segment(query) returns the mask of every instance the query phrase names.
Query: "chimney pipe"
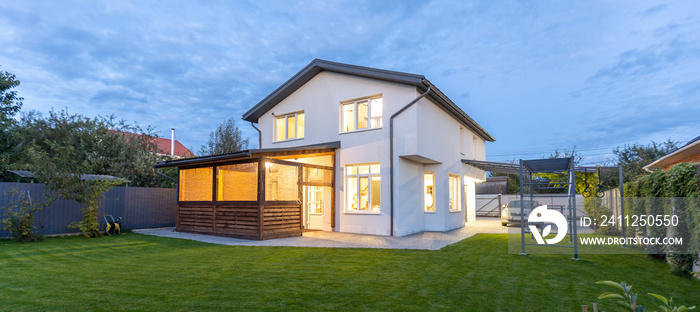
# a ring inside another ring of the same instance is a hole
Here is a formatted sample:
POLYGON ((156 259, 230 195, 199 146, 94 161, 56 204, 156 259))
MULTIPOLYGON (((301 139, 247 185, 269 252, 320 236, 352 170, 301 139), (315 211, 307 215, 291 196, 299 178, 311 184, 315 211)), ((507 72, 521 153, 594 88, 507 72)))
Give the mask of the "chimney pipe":
POLYGON ((174 155, 175 139, 174 140, 175 132, 175 128, 171 128, 171 152, 170 154, 172 158, 174 155))

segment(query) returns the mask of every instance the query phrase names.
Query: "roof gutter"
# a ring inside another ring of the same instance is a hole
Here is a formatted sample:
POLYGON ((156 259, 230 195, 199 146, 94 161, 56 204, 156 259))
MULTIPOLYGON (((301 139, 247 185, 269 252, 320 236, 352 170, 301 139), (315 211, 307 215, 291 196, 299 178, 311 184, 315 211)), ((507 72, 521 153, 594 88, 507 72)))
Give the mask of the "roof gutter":
POLYGON ((152 166, 155 168, 173 167, 191 164, 195 164, 205 162, 209 162, 224 161, 237 156, 250 157, 250 152, 246 151, 236 153, 219 155, 215 156, 208 156, 177 160, 161 162, 152 166))
POLYGON ((390 119, 390 189, 391 193, 390 200, 390 235, 394 237, 394 147, 393 124, 394 118, 410 107, 422 98, 426 96, 432 89, 432 85, 428 80, 423 79, 423 83, 428 86, 428 89, 422 94, 413 100, 391 116, 390 119))
POLYGON ((160 172, 157 170, 156 165, 153 165, 152 168, 155 174, 159 175, 160 176, 170 180, 176 183, 177 183, 177 180, 160 172))

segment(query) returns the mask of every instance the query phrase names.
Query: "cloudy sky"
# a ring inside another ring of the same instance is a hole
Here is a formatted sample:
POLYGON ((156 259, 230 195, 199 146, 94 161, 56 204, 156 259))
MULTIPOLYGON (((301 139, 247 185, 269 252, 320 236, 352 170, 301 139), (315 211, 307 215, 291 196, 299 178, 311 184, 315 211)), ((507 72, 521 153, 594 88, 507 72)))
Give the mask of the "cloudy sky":
MULTIPOLYGON (((487 159, 497 161, 545 157, 555 149, 577 149, 589 164, 610 159, 614 146, 671 139, 683 143, 700 134, 700 1, 550 1, 281 1, 0 1, 0 69, 14 73, 22 83, 18 91, 25 99, 24 110, 47 112, 53 108, 90 116, 113 114, 141 126, 154 125, 159 135, 169 137, 169 128, 176 127, 176 138, 196 152, 218 124, 230 117, 241 115, 315 58, 424 75, 498 140, 487 145, 487 159)), ((250 139, 252 149, 257 143, 256 132, 242 120, 238 125, 250 139)))

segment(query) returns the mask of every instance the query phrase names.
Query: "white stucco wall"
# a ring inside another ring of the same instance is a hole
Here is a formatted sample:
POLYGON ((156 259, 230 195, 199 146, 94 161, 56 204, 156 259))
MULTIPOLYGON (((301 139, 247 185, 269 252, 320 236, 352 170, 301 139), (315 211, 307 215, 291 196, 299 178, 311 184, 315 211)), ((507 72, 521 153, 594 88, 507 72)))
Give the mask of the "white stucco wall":
MULTIPOLYGON (((390 171, 389 130, 390 116, 420 95, 414 87, 396 83, 323 71, 258 119, 262 135, 262 148, 290 147, 340 141, 341 147, 336 154, 336 188, 335 192, 336 214, 336 231, 382 235, 390 235, 390 171), (381 163, 381 212, 377 214, 345 213, 345 169, 347 164, 381 163), (369 96, 381 93, 383 101, 383 128, 340 134, 340 102, 369 96), (305 114, 305 138, 273 143, 273 129, 274 115, 282 115, 303 110, 305 114)), ((462 164, 460 159, 485 159, 484 139, 473 140, 474 134, 468 130, 465 137, 466 151, 465 155, 460 154, 460 123, 425 97, 394 119, 395 162, 394 199, 394 227, 395 235, 401 236, 423 231, 444 231, 464 226, 465 214, 471 219, 475 218, 474 180, 486 178, 484 172, 462 164), (462 210, 458 212, 448 212, 448 177, 450 173, 459 175, 466 186, 466 195, 462 193, 462 210), (425 213, 423 207, 423 175, 424 171, 434 171, 436 179, 436 213, 425 213), (407 159, 406 156, 420 156, 423 162, 407 159), (426 164, 426 159, 432 163, 426 164)), ((323 218, 329 221, 330 215, 323 218)))
MULTIPOLYGON (((485 141, 477 136, 468 128, 439 107, 428 98, 423 98, 412 107, 395 119, 395 147, 396 157, 399 161, 397 178, 399 182, 396 195, 399 200, 399 215, 397 219, 397 235, 405 235, 425 231, 446 231, 464 226, 465 219, 470 222, 476 219, 475 182, 485 179, 485 172, 462 164, 461 159, 472 159, 485 160, 485 141), (425 212, 423 206, 423 174, 427 171, 435 172, 435 182, 436 212, 425 212), (462 211, 454 212, 449 210, 449 174, 459 175, 463 185, 460 197, 462 211), (461 138, 464 138, 464 153, 462 153, 461 138)), ((415 92, 416 97, 421 94, 415 92)))

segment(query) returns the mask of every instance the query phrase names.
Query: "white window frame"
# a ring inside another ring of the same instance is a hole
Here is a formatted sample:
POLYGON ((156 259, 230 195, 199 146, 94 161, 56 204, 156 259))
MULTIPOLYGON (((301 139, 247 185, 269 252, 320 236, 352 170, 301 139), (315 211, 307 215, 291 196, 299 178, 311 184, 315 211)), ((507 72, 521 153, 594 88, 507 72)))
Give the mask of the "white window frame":
POLYGON ((310 215, 323 215, 323 201, 322 197, 323 195, 323 191, 321 187, 313 186, 308 186, 307 191, 307 205, 309 209, 308 211, 310 215), (312 211, 312 207, 318 207, 320 211, 312 211), (315 200, 311 201, 311 194, 314 193, 315 200))
POLYGON ((304 131, 304 136, 299 137, 299 115, 304 115, 304 129, 306 124, 306 120, 305 116, 304 111, 299 111, 282 115, 274 115, 273 126, 273 143, 280 142, 296 140, 300 140, 304 138, 306 132, 306 128, 304 131), (277 140, 277 120, 283 118, 284 118, 285 135, 285 139, 281 140, 277 140), (288 118, 292 116, 296 117, 294 118, 295 127, 295 138, 288 138, 289 134, 288 123, 288 118))
POLYGON ((383 101, 382 94, 381 94, 371 96, 359 98, 341 102, 340 105, 340 134, 357 132, 380 129, 383 127, 384 105, 383 101), (372 101, 377 99, 382 100, 382 104, 381 117, 379 118, 380 124, 379 126, 372 127, 372 101), (345 131, 345 121, 344 106, 352 104, 354 109, 354 130, 345 131), (368 124, 366 128, 358 129, 358 125, 359 121, 358 116, 359 111, 358 108, 358 103, 367 101, 367 114, 368 112, 367 120, 368 124))
POLYGON ((437 212, 436 201, 436 176, 434 171, 425 171, 424 174, 424 180, 423 178, 424 184, 423 190, 424 192, 424 202, 423 204, 425 213, 435 213, 437 212), (433 209, 432 210, 428 210, 426 197, 427 195, 427 185, 425 182, 425 176, 428 175, 432 175, 433 188, 432 191, 432 205, 433 209))
POLYGON ((462 210, 461 193, 462 189, 461 182, 462 180, 460 176, 455 174, 449 173, 448 184, 449 189, 448 194, 448 207, 450 212, 461 212, 462 210), (453 204, 450 203, 451 200, 453 204))
POLYGON ((371 204, 372 202, 372 192, 371 192, 373 183, 378 183, 380 184, 380 201, 381 199, 381 169, 375 173, 372 172, 372 166, 375 165, 381 168, 380 163, 362 163, 360 164, 351 164, 345 165, 344 172, 345 172, 345 176, 344 180, 346 184, 345 189, 344 213, 349 214, 366 214, 379 215, 381 212, 381 202, 380 205, 380 209, 377 211, 372 210, 371 204), (355 195, 356 204, 360 205, 361 190, 360 187, 360 178, 364 177, 368 178, 368 192, 367 196, 368 210, 350 210, 348 203, 351 197, 347 184, 350 177, 356 177, 355 188, 358 191, 355 195), (368 173, 359 174, 359 166, 369 166, 368 173), (349 169, 354 166, 356 174, 351 174, 349 169), (371 177, 379 177, 380 179, 376 182, 371 177))

